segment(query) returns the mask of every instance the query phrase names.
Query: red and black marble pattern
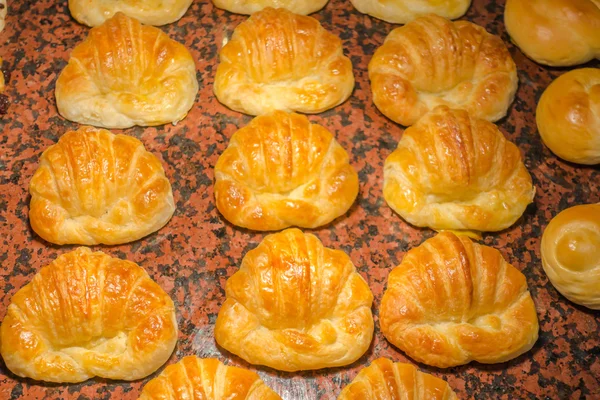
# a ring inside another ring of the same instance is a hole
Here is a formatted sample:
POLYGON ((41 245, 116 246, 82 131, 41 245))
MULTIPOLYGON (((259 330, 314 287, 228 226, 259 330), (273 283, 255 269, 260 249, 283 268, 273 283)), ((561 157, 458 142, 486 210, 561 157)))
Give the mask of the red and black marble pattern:
MULTIPOLYGON (((213 196, 213 167, 232 134, 251 119, 224 107, 214 98, 212 87, 218 51, 237 25, 246 18, 216 9, 208 0, 196 0, 182 20, 161 29, 187 46, 196 60, 200 88, 195 106, 183 122, 154 128, 134 128, 123 131, 142 140, 148 149, 161 157, 174 190, 177 210, 171 222, 162 230, 132 244, 110 247, 95 247, 115 256, 137 261, 172 297, 177 304, 180 338, 169 364, 191 354, 216 357, 229 364, 253 368, 216 345, 212 333, 216 315, 223 300, 225 281, 237 268, 243 255, 258 244, 265 234, 239 229, 226 222, 215 208, 213 196)), ((540 235, 552 216, 572 205, 600 201, 600 168, 578 166, 561 161, 544 147, 536 130, 534 113, 537 101, 547 84, 568 70, 538 66, 509 44, 519 70, 520 87, 508 116, 499 122, 501 130, 519 146, 537 187, 535 202, 511 229, 484 236, 483 242, 499 249, 508 260, 526 275, 540 318, 540 339, 531 351, 514 360, 496 365, 473 364, 444 370, 418 365, 421 369, 447 380, 461 398, 490 399, 561 399, 600 398, 600 314, 570 303, 551 286, 540 265, 540 235)), ((44 265, 74 246, 55 246, 39 239, 28 224, 28 185, 43 150, 76 125, 58 116, 54 98, 54 85, 59 72, 65 66, 71 49, 84 38, 89 29, 76 23, 69 15, 66 0, 11 0, 6 28, 0 35, 0 54, 11 73, 6 92, 11 102, 7 115, 1 119, 0 154, 0 318, 4 317, 11 296, 44 265)), ((401 260, 405 252, 433 235, 432 231, 409 226, 390 210, 382 198, 383 162, 395 147, 404 130, 381 115, 372 103, 367 72, 368 60, 394 26, 356 12, 348 0, 332 0, 323 10, 313 15, 329 30, 340 36, 355 68, 356 88, 350 100, 330 111, 308 118, 329 128, 351 155, 351 162, 359 172, 361 187, 357 202, 348 213, 326 227, 313 231, 327 246, 345 250, 375 293, 375 320, 388 273, 401 260)), ((377 328, 370 351, 348 368, 289 374, 262 368, 254 368, 284 399, 335 399, 344 385, 354 378, 360 368, 382 355, 396 361, 413 362, 387 343, 377 328)), ((0 363, 0 399, 135 399, 146 381, 118 382, 95 379, 76 385, 45 384, 15 377, 0 363)), ((479 24, 509 42, 502 18, 504 0, 475 0, 464 18, 479 24)))

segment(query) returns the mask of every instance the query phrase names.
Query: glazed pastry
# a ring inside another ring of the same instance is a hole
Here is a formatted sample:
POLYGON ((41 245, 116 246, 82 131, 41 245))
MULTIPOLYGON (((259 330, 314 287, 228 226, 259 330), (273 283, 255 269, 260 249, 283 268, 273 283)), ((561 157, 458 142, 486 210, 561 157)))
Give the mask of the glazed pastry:
POLYGON ((5 20, 7 13, 7 4, 6 0, 0 0, 0 32, 2 32, 5 26, 5 20))
POLYGON ((328 0, 313 0, 309 1, 303 0, 228 0, 213 0, 213 4, 217 7, 233 13, 249 15, 262 10, 268 7, 286 9, 296 14, 307 15, 315 12, 321 9, 327 4, 328 0))
POLYGON ((228 147, 218 160, 215 169, 215 195, 217 207, 226 219, 235 225, 255 230, 279 230, 291 226, 314 228, 325 225, 345 213, 351 207, 358 193, 358 176, 350 164, 346 152, 326 129, 316 124, 311 124, 305 116, 277 111, 270 114, 257 117, 247 126, 241 129, 232 136, 228 147))
POLYGON ((471 4, 471 0, 450 0, 446 1, 432 0, 393 0, 389 1, 369 0, 351 0, 352 3, 359 12, 364 13, 385 21, 393 23, 405 24, 419 17, 429 14, 434 14, 451 19, 455 19, 464 15, 471 4))
POLYGON ((370 366, 363 368, 352 382, 344 388, 337 400, 393 400, 397 399, 416 400, 459 400, 446 381, 429 374, 417 370, 413 365, 404 363, 393 363, 390 359, 380 358, 372 362, 370 366))
POLYGON ((135 125, 153 126, 182 120, 193 105, 198 88, 195 65, 191 55, 184 46, 172 40, 158 28, 141 25, 137 20, 118 13, 99 27, 91 29, 88 38, 73 50, 68 64, 61 73, 56 83, 56 99, 58 110, 63 117, 78 123, 110 128, 127 128, 135 125))
POLYGON ((157 377, 149 381, 145 386, 138 400, 227 400, 231 399, 242 400, 281 400, 280 396, 267 386, 255 372, 240 368, 225 365, 216 359, 203 359, 193 356, 187 356, 177 363, 169 366, 157 377))
POLYGON ((289 229, 282 232, 266 236, 259 246, 246 254, 238 271, 226 281, 226 299, 218 315, 215 328, 215 339, 219 345, 250 363, 268 366, 283 371, 309 370, 348 365, 360 358, 367 350, 371 342, 373 333, 373 318, 371 312, 372 294, 367 284, 357 272, 349 257, 342 251, 325 248, 316 236, 302 233, 299 229, 289 229))
POLYGON ((429 227, 436 230, 452 230, 475 235, 482 231, 500 231, 514 224, 534 198, 535 189, 532 185, 532 179, 522 161, 518 148, 505 138, 493 123, 470 116, 465 110, 453 110, 442 105, 425 116, 416 124, 405 131, 396 149, 386 160, 384 166, 384 197, 390 207, 409 223, 421 227, 429 227))
POLYGON ((342 53, 341 39, 326 31, 316 19, 294 14, 284 9, 267 8, 254 14, 236 28, 231 39, 220 51, 220 63, 217 69, 214 85, 214 92, 219 101, 233 110, 252 115, 261 115, 275 110, 294 111, 305 113, 318 113, 339 105, 349 97, 354 87, 354 80, 351 61, 342 53))
POLYGON ((500 363, 514 358, 530 350, 538 338, 538 319, 533 301, 528 291, 526 279, 522 273, 504 260, 500 252, 492 248, 472 242, 469 238, 444 231, 407 253, 401 263, 390 273, 380 309, 381 331, 390 342, 416 361, 437 367, 445 368, 477 361, 481 363, 500 363))
POLYGON ((30 283, 19 290, 13 297, 1 326, 1 354, 8 369, 17 376, 52 382, 81 382, 96 376, 109 379, 136 380, 151 374, 167 361, 174 349, 177 339, 177 327, 174 304, 167 294, 136 263, 111 257, 101 252, 92 253, 88 248, 79 248, 74 251, 62 255, 35 275, 30 283))
POLYGON ((600 68, 586 68, 571 71, 564 74, 551 83, 541 96, 536 113, 536 119, 539 132, 544 142, 554 154, 565 160, 576 163, 589 165, 600 164, 600 68))
POLYGON ((374 102, 378 109, 390 119, 405 126, 412 125, 430 110, 440 105, 465 109, 476 117, 491 121, 495 121, 505 116, 515 94, 518 83, 516 67, 506 47, 500 38, 486 32, 484 28, 466 21, 453 22, 433 14, 417 19, 402 27, 394 29, 375 53, 368 66, 374 102))
POLYGON ((513 42, 530 58, 539 63, 552 66, 571 66, 585 63, 595 58, 600 58, 600 2, 596 0, 507 0, 504 17, 506 28, 513 42))
POLYGON ((171 187, 158 158, 146 150, 140 140, 124 135, 115 135, 105 130, 83 127, 76 131, 70 131, 63 135, 56 144, 50 147, 42 154, 39 166, 30 183, 31 200, 29 216, 32 229, 46 241, 58 244, 120 244, 134 241, 160 229, 169 221, 175 209, 171 187))
POLYGON ((542 265, 551 283, 560 293, 573 302, 600 311, 600 203, 570 207, 553 218, 542 235, 541 249, 542 265))

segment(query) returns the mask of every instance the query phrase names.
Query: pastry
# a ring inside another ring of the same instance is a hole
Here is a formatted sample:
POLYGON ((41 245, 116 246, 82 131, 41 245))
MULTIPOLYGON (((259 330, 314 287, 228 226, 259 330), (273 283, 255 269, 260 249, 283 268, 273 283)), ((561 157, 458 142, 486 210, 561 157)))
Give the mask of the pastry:
POLYGON ((514 43, 530 58, 539 63, 552 66, 571 66, 585 63, 595 58, 600 58, 600 1, 594 0, 507 0, 504 17, 506 29, 514 43))
POLYGON ((351 61, 343 55, 341 41, 338 37, 326 31, 315 18, 297 15, 284 9, 267 8, 252 15, 249 19, 237 26, 231 39, 220 51, 220 63, 217 69, 214 85, 214 92, 219 101, 233 110, 252 115, 261 115, 274 110, 295 111, 305 113, 318 113, 339 105, 349 97, 354 87, 354 80, 351 61))
POLYGON ((367 350, 371 342, 373 333, 373 319, 371 311, 373 296, 367 284, 357 272, 349 257, 342 251, 325 248, 316 236, 302 233, 299 229, 289 229, 282 232, 266 236, 259 246, 246 254, 238 271, 226 281, 226 299, 217 317, 215 329, 215 339, 220 346, 252 364, 258 364, 284 371, 310 370, 348 365, 360 358, 367 350))
POLYGON ((501 38, 486 32, 484 28, 467 21, 452 22, 436 15, 427 15, 393 30, 387 37, 383 45, 377 49, 368 66, 374 102, 378 109, 390 119, 405 126, 412 125, 430 110, 439 105, 465 109, 476 117, 492 121, 498 120, 506 115, 509 106, 514 98, 518 83, 516 66, 501 38))
POLYGON ((63 135, 56 144, 50 147, 42 154, 39 165, 30 183, 31 200, 29 216, 32 229, 46 241, 58 244, 119 244, 134 241, 160 229, 169 221, 175 209, 171 187, 158 158, 146 150, 140 140, 124 135, 115 135, 105 130, 83 127, 76 131, 70 131, 63 135))
POLYGON ((534 198, 535 189, 532 185, 532 179, 522 161, 518 148, 505 138, 495 125, 487 121, 471 116, 465 110, 455 110, 440 106, 425 116, 416 124, 405 131, 396 149, 386 160, 384 166, 384 197, 390 207, 409 223, 421 227, 429 227, 436 230, 453 230, 476 235, 482 231, 500 231, 514 224, 534 198))
POLYGON ((350 164, 346 152, 326 129, 316 124, 311 124, 305 116, 277 111, 270 114, 257 117, 247 126, 241 129, 232 136, 228 147, 218 160, 215 169, 215 195, 217 207, 226 219, 236 225, 255 230, 279 230, 291 226, 314 228, 327 224, 343 214, 351 207, 358 193, 358 176, 350 164))
POLYGON ((213 0, 213 4, 217 7, 233 13, 249 15, 262 10, 268 7, 277 8, 279 7, 290 11, 295 14, 306 15, 313 13, 321 9, 327 4, 328 0, 313 0, 309 1, 303 0, 254 0, 250 1, 246 0, 213 0))
POLYGON ((50 264, 40 269, 30 282, 13 296, 0 329, 1 341, 0 351, 7 367, 14 375, 51 382, 81 382, 96 376, 109 379, 136 380, 151 374, 167 361, 174 349, 177 338, 177 326, 174 305, 169 296, 136 263, 111 257, 101 252, 92 253, 88 248, 80 248, 62 255, 50 264))
POLYGON ((393 0, 389 1, 371 0, 351 0, 352 3, 359 12, 364 13, 385 21, 393 23, 405 24, 419 17, 429 14, 434 14, 451 19, 455 19, 464 15, 471 4, 471 0, 448 0, 444 1, 436 0, 393 0))
POLYGON ((450 232, 442 232, 407 253, 399 266, 393 269, 388 278, 387 289, 383 296, 380 309, 381 331, 388 340, 416 361, 443 368, 466 364, 473 360, 482 363, 500 363, 514 358, 530 350, 538 338, 538 319, 533 301, 528 291, 526 279, 522 273, 504 260, 500 252, 493 248, 475 243, 465 236, 457 236, 450 232))
POLYGON ((2 32, 5 26, 5 20, 7 13, 7 4, 6 0, 0 0, 0 32, 2 32))
POLYGON ((231 399, 240 400, 281 400, 280 396, 267 386, 255 372, 240 368, 225 365, 215 358, 202 359, 194 356, 187 356, 177 363, 169 366, 157 377, 149 381, 145 386, 138 400, 227 400, 231 399))
POLYGON ((551 283, 560 293, 573 302, 600 311, 600 203, 570 207, 553 218, 543 233, 541 244, 541 255, 543 267, 551 283))
POLYGON ((553 153, 565 160, 576 163, 589 165, 600 164, 600 68, 586 68, 571 71, 564 74, 551 83, 541 96, 536 113, 536 118, 538 129, 543 141, 553 153))
POLYGON ((61 73, 56 83, 55 95, 59 113, 65 118, 78 123, 110 128, 127 128, 135 125, 154 126, 182 120, 193 105, 198 88, 195 65, 191 55, 185 47, 171 39, 158 28, 141 25, 137 20, 118 13, 100 26, 91 29, 88 38, 73 50, 68 64, 61 73))

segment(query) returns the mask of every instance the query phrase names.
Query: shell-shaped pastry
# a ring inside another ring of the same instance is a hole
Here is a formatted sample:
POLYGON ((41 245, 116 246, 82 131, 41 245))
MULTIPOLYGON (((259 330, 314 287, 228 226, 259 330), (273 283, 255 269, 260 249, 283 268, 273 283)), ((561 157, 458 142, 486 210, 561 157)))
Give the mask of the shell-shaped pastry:
POLYGON ((250 363, 264 365, 283 371, 309 370, 347 365, 355 361, 365 353, 371 343, 373 332, 373 319, 371 311, 373 296, 367 284, 357 272, 349 257, 342 251, 325 248, 316 236, 302 233, 299 229, 289 229, 282 232, 266 236, 259 246, 246 254, 238 271, 226 281, 226 299, 218 315, 215 328, 215 339, 219 345, 250 363))
POLYGON ((169 366, 157 377, 149 381, 145 386, 138 400, 228 400, 232 399, 241 400, 281 400, 280 396, 267 386, 255 372, 240 368, 225 365, 216 359, 203 359, 193 356, 187 356, 175 364, 169 366))
POLYGON ((136 263, 111 257, 101 252, 92 253, 88 248, 80 248, 72 252, 61 255, 49 265, 42 268, 27 285, 20 289, 13 297, 1 326, 1 353, 7 367, 18 376, 52 382, 80 382, 96 376, 112 379, 127 380, 140 379, 152 373, 167 361, 175 346, 177 338, 177 327, 174 305, 169 296, 136 263))
POLYGON ((328 0, 312 0, 308 1, 304 0, 213 0, 213 4, 217 7, 233 13, 249 15, 262 10, 268 7, 277 8, 282 8, 288 10, 293 13, 301 15, 307 15, 315 12, 321 9, 327 4, 328 0))
POLYGON ((354 87, 354 80, 351 61, 343 55, 341 41, 338 37, 326 31, 317 20, 311 17, 296 15, 284 9, 267 8, 262 11, 255 13, 247 20, 236 27, 231 40, 220 50, 220 63, 217 69, 214 85, 214 92, 219 101, 234 110, 252 115, 261 115, 275 110, 294 111, 305 113, 318 113, 339 105, 349 97, 354 87))
POLYGON ((442 1, 436 0, 390 0, 386 1, 372 0, 351 0, 352 3, 359 12, 364 13, 385 21, 393 23, 405 24, 419 17, 429 14, 433 14, 450 19, 455 19, 464 15, 471 4, 471 0, 446 0, 442 1))
POLYGON ((473 360, 483 363, 500 363, 514 358, 530 350, 538 338, 538 320, 534 304, 527 287, 525 276, 517 269, 505 261, 500 252, 490 247, 473 243, 469 238, 448 232, 442 232, 407 253, 399 266, 393 269, 388 278, 387 289, 383 296, 380 311, 381 331, 389 341, 416 361, 442 368, 465 364, 473 360))
POLYGON ((46 241, 58 244, 117 244, 130 242, 141 238, 161 228, 169 221, 175 209, 171 187, 158 158, 146 150, 140 141, 130 136, 113 134, 105 130, 83 127, 76 131, 70 131, 63 135, 55 145, 51 146, 42 154, 39 166, 30 183, 31 200, 29 216, 32 229, 46 241))
POLYGON ((316 124, 311 124, 305 116, 277 111, 271 114, 256 117, 248 126, 241 129, 232 136, 228 147, 218 160, 215 169, 215 195, 217 207, 226 219, 236 225, 255 230, 279 230, 291 226, 313 228, 327 224, 345 213, 353 203, 358 193, 358 176, 350 164, 346 152, 326 129, 316 124))
POLYGON ((476 117, 491 121, 495 121, 505 116, 516 92, 518 80, 515 64, 501 38, 486 32, 484 28, 467 21, 454 22, 434 15, 427 15, 393 30, 387 37, 384 43, 375 53, 368 66, 374 103, 383 114, 394 121, 406 126, 414 124, 429 111, 440 105, 467 110, 476 117))
POLYGON ((506 138, 493 123, 470 116, 465 110, 454 110, 441 106, 425 116, 416 124, 405 131, 395 151, 386 159, 384 167, 384 197, 389 205, 403 218, 413 225, 440 230, 471 231, 498 231, 513 225, 532 201, 535 193, 531 177, 523 163, 518 148, 506 138))
POLYGON ((66 66, 57 80, 55 93, 58 110, 63 117, 78 123, 110 128, 127 128, 135 125, 146 126, 159 125, 182 120, 193 105, 198 88, 194 59, 183 45, 171 39, 158 28, 141 25, 137 20, 118 13, 100 26, 91 29, 85 41, 75 47, 66 66))

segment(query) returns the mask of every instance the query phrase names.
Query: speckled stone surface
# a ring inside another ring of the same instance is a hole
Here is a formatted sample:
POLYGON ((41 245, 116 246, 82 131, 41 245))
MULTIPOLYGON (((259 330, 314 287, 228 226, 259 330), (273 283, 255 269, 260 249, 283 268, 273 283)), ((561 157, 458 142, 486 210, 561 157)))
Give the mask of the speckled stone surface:
MULTIPOLYGON (((231 365, 252 367, 215 345, 212 333, 217 313, 224 298, 224 282, 237 268, 243 255, 258 244, 265 235, 237 228, 224 221, 215 208, 213 194, 213 167, 232 134, 251 119, 217 103, 212 90, 218 50, 237 24, 247 18, 216 9, 208 0, 196 0, 181 21, 162 28, 173 38, 186 44, 196 60, 200 87, 195 105, 183 123, 153 128, 132 128, 123 132, 138 138, 162 160, 174 190, 178 210, 168 225, 155 234, 130 244, 111 247, 94 247, 111 255, 137 261, 172 297, 177 305, 180 334, 177 348, 168 363, 192 354, 215 357, 231 365)), ((461 398, 490 399, 561 399, 600 398, 600 314, 570 303, 551 286, 540 264, 540 237, 550 218, 568 206, 599 201, 600 168, 576 166, 557 159, 542 143, 536 131, 534 115, 536 103, 545 87, 566 70, 537 66, 512 45, 508 45, 519 69, 520 89, 507 117, 499 122, 501 130, 519 146, 538 190, 534 203, 511 229, 483 237, 483 243, 498 248, 507 259, 525 274, 538 311, 541 329, 539 340, 531 351, 510 362, 496 365, 476 364, 443 370, 418 365, 423 370, 446 379, 461 398)), ((326 227, 313 231, 327 246, 346 250, 375 295, 374 307, 376 330, 371 348, 359 361, 345 368, 303 373, 281 373, 265 368, 256 368, 265 381, 286 399, 335 399, 344 385, 354 378, 360 368, 382 355, 396 361, 413 362, 385 341, 378 329, 377 311, 390 269, 399 263, 405 252, 433 235, 433 231, 410 227, 391 211, 382 198, 383 162, 394 148, 404 129, 382 116, 372 103, 367 73, 368 60, 394 26, 358 13, 347 0, 333 0, 321 11, 313 15, 329 30, 340 36, 355 68, 356 88, 350 100, 330 111, 308 118, 329 128, 348 151, 362 181, 357 202, 347 214, 326 227)), ((4 318, 11 296, 31 279, 38 269, 74 247, 48 244, 33 233, 28 222, 28 185, 43 150, 76 125, 57 115, 53 89, 59 72, 65 66, 71 49, 86 36, 88 28, 78 24, 70 17, 66 0, 11 0, 6 28, 0 35, 0 54, 11 74, 6 93, 11 101, 8 113, 0 123, 0 273, 1 291, 0 318, 4 318)), ((76 385, 45 384, 15 377, 0 363, 0 399, 135 399, 149 377, 138 382, 118 382, 95 379, 76 385)), ((502 17, 504 0, 475 0, 465 17, 500 35, 508 43, 502 17)))

